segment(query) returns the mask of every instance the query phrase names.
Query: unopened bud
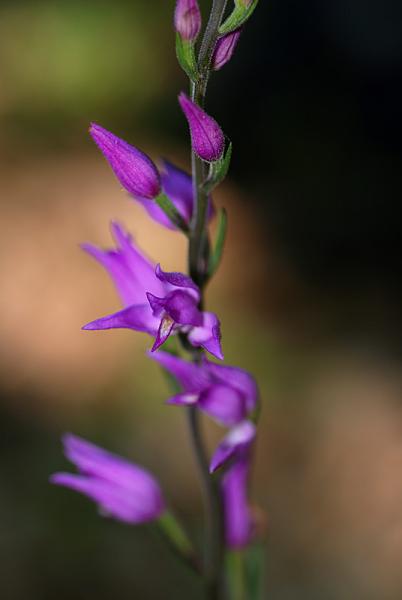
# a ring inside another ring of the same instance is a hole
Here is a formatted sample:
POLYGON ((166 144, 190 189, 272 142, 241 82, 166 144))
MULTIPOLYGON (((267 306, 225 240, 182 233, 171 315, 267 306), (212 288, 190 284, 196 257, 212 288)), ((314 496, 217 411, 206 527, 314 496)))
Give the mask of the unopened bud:
POLYGON ((194 104, 183 91, 179 96, 179 103, 187 119, 189 125, 193 151, 201 158, 208 162, 213 162, 218 160, 223 154, 225 143, 224 135, 220 127, 217 122, 195 103, 194 104))
POLYGON ((198 37, 201 27, 201 15, 197 0, 177 0, 174 18, 175 29, 185 41, 194 42, 198 37))
POLYGON ((222 68, 231 58, 233 54, 240 36, 241 28, 236 30, 225 35, 218 39, 214 51, 212 59, 212 67, 214 70, 218 70, 222 68))

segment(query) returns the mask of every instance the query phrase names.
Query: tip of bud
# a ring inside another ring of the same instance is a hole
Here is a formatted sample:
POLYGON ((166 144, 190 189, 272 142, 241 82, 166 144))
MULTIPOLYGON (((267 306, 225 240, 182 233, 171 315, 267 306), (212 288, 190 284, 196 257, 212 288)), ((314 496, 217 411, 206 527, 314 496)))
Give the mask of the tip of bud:
POLYGON ((192 101, 183 91, 178 96, 179 103, 185 115, 189 125, 193 151, 202 159, 208 162, 213 162, 219 159, 222 155, 224 151, 225 141, 224 135, 218 123, 199 106, 192 101))
POLYGON ((177 0, 174 16, 174 23, 175 29, 183 39, 190 42, 194 42, 198 37, 201 27, 201 15, 197 0, 177 0))

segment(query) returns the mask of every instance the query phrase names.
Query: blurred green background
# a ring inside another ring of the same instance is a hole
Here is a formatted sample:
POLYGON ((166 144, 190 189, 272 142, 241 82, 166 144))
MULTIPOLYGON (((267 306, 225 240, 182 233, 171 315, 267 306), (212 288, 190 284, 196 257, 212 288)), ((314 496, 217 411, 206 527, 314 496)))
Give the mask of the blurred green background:
MULTIPOLYGON (((402 121, 401 114, 402 8, 389 0, 376 5, 357 0, 263 1, 245 29, 233 61, 211 80, 208 106, 235 144, 231 175, 216 195, 216 204, 226 206, 231 224, 224 261, 208 292, 208 306, 221 316, 226 361, 250 369, 259 380, 263 399, 263 411, 253 479, 253 503, 265 511, 265 597, 274 600, 397 600, 402 597, 402 423, 400 358, 401 354, 401 227, 397 209, 401 193, 402 121)), ((0 239, 1 284, 0 307, 0 594, 6 600, 141 598, 202 598, 198 582, 182 568, 146 527, 130 528, 99 517, 92 503, 74 493, 49 486, 48 474, 68 467, 62 456, 59 436, 70 430, 148 467, 160 478, 170 500, 196 540, 202 536, 200 491, 181 410, 163 405, 167 392, 157 366, 143 358, 151 340, 130 331, 81 332, 80 325, 118 308, 118 300, 106 275, 79 250, 80 241, 109 244, 108 222, 113 217, 125 222, 145 250, 166 268, 185 269, 185 244, 176 234, 161 230, 124 194, 86 132, 92 119, 148 152, 153 158, 168 157, 184 167, 189 167, 187 130, 175 97, 187 84, 175 61, 171 23, 174 2, 136 0, 105 2, 3 0, 0 6, 0 192, 2 229, 0 239)), ((211 449, 222 432, 204 423, 211 449)), ((205 14, 210 2, 201 3, 205 14)))

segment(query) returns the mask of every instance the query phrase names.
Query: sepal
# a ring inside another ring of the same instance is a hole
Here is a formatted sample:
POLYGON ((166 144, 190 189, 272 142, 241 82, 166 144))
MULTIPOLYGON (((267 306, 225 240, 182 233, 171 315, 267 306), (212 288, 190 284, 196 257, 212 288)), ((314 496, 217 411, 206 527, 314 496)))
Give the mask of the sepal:
POLYGON ((251 16, 255 9, 258 3, 258 0, 253 0, 249 1, 243 0, 236 0, 235 7, 232 12, 224 22, 219 29, 219 34, 224 35, 229 33, 237 29, 243 25, 251 16))
POLYGON ((179 33, 176 33, 176 53, 177 59, 181 67, 190 79, 191 81, 195 82, 198 76, 196 58, 195 59, 194 42, 183 39, 179 33))
POLYGON ((218 268, 220 264, 223 252, 226 237, 227 227, 227 214, 225 209, 221 208, 218 214, 218 218, 217 227, 216 237, 213 249, 209 259, 208 270, 208 279, 212 278, 218 268))
POLYGON ((182 216, 179 212, 174 204, 167 195, 162 192, 154 199, 157 204, 169 219, 172 224, 174 225, 184 233, 188 234, 188 226, 182 216))
POLYGON ((210 169, 208 177, 203 186, 205 192, 208 194, 224 180, 228 172, 230 164, 232 152, 232 142, 230 142, 225 153, 217 160, 210 163, 210 169))

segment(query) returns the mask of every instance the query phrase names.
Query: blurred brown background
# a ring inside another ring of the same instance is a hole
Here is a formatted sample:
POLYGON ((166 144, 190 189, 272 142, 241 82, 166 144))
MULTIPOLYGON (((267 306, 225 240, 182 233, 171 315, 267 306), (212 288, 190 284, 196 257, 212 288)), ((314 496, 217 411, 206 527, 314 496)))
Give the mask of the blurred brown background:
MULTIPOLYGON (((230 229, 224 263, 209 290, 208 305, 221 316, 226 361, 252 370, 260 383, 264 404, 253 484, 253 500, 267 512, 265 595, 271 600, 397 600, 402 597, 402 499, 401 312, 400 225, 397 209, 401 193, 402 125, 401 110, 402 8, 389 0, 376 5, 358 0, 263 1, 245 30, 233 61, 211 80, 208 106, 235 144, 231 175, 216 195, 216 202, 229 210, 230 229)), ((148 253, 167 268, 184 269, 185 244, 178 235, 159 228, 124 194, 85 131, 93 119, 156 157, 165 156, 188 167, 187 129, 175 96, 187 84, 175 62, 171 25, 174 2, 136 0, 105 2, 3 0, 0 6, 0 142, 1 260, 0 375, 0 587, 3 600, 167 598, 201 598, 200 587, 146 528, 129 528, 98 517, 93 504, 71 492, 49 486, 48 474, 65 467, 58 436, 69 429, 145 465, 161 478, 165 491, 196 538, 202 533, 198 484, 181 410, 165 407, 166 389, 156 366, 143 358, 151 340, 130 331, 81 332, 81 324, 117 309, 119 303, 108 277, 77 247, 81 241, 109 244, 108 221, 121 219, 148 253)), ((211 446, 218 432, 207 425, 211 446)))

